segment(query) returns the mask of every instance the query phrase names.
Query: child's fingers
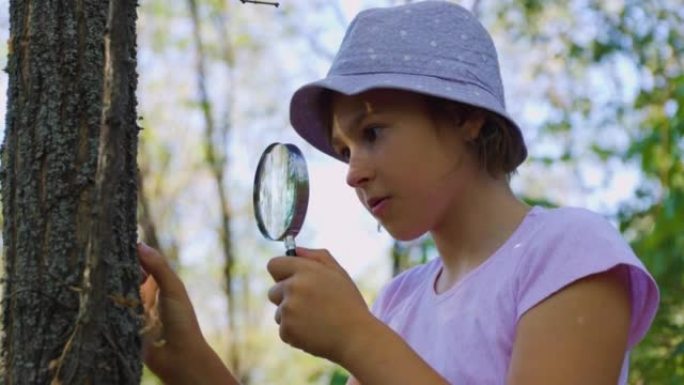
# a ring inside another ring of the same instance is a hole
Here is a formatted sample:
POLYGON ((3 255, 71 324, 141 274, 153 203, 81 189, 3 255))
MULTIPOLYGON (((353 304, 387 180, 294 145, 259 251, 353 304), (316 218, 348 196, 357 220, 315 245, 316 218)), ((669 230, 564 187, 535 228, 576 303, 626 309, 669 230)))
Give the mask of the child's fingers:
POLYGON ((156 250, 143 243, 139 243, 137 248, 140 262, 144 270, 153 277, 160 290, 166 295, 170 297, 185 296, 185 289, 182 282, 162 255, 156 250))
POLYGON ((270 260, 267 265, 267 269, 275 281, 278 282, 286 279, 293 275, 299 270, 303 268, 310 268, 312 263, 334 268, 339 271, 345 272, 344 268, 337 262, 327 250, 323 249, 310 249, 297 247, 297 257, 285 256, 275 257, 270 260))
POLYGON ((274 281, 278 282, 283 280, 293 275, 298 269, 302 262, 306 262, 308 261, 301 260, 296 257, 282 256, 280 257, 275 257, 268 261, 267 265, 267 269, 274 281))
POLYGON ((140 281, 140 285, 144 284, 147 279, 149 275, 145 269, 141 267, 140 268, 141 277, 140 281))
POLYGON ((163 331, 162 322, 161 324, 158 303, 158 298, 159 288, 153 276, 151 276, 142 284, 140 289, 144 310, 144 321, 143 326, 140 332, 143 338, 143 348, 144 354, 147 354, 151 346, 156 346, 157 342, 162 339, 163 331))
POLYGON ((327 249, 308 249, 310 248, 297 247, 296 250, 297 256, 303 258, 316 261, 325 265, 338 268, 342 268, 334 257, 330 253, 327 249))
POLYGON ((274 285, 268 290, 268 298, 270 302, 277 306, 281 303, 284 297, 284 285, 283 281, 279 281, 281 282, 278 282, 274 285))
POLYGON ((157 293, 159 289, 156 280, 151 275, 140 287, 140 292, 142 301, 145 308, 147 309, 151 308, 156 305, 157 293))

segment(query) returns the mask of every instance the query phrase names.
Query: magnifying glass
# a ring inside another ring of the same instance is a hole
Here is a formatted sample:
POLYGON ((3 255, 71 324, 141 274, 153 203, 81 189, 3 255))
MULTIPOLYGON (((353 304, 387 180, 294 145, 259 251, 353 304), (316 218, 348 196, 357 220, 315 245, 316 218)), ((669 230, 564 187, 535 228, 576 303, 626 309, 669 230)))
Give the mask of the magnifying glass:
POLYGON ((264 151, 258 164, 254 180, 253 201, 256 220, 260 232, 268 239, 276 241, 285 241, 286 255, 295 256, 295 236, 299 233, 305 217, 308 205, 309 189, 308 174, 305 160, 300 150, 294 144, 272 143, 264 151))

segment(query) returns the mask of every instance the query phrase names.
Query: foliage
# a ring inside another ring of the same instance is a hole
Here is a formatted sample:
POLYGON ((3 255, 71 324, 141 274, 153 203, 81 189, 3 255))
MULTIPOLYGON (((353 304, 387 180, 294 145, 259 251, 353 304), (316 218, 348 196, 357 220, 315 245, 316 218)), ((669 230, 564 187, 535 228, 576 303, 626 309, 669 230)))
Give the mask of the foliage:
MULTIPOLYGON (((680 253, 684 246, 684 167, 682 156, 684 149, 684 68, 681 55, 684 49, 684 32, 680 27, 684 21, 684 15, 674 2, 624 1, 616 7, 606 2, 591 1, 587 11, 598 26, 591 39, 581 42, 574 39, 572 30, 560 31, 555 37, 532 31, 528 34, 537 38, 559 37, 566 47, 562 52, 568 72, 590 71, 596 68, 616 68, 614 63, 622 62, 632 67, 636 75, 637 91, 634 97, 611 102, 607 107, 590 103, 585 110, 578 110, 587 121, 600 113, 604 124, 617 124, 629 133, 629 146, 608 147, 599 143, 592 143, 589 149, 605 161, 615 158, 626 164, 638 164, 644 182, 631 199, 622 203, 616 217, 622 232, 629 236, 634 249, 655 277, 660 287, 662 299, 660 310, 649 334, 633 353, 630 381, 635 384, 678 384, 684 382, 684 303, 680 295, 684 290, 684 256, 680 253)), ((540 21, 542 9, 524 13, 530 19, 540 21)), ((579 7, 574 1, 561 6, 558 1, 551 7, 579 7)), ((576 108, 583 99, 581 94, 570 105, 576 108)), ((591 129, 600 130, 601 125, 593 125, 591 129)))
POLYGON ((345 385, 349 377, 349 375, 345 372, 339 369, 335 369, 333 373, 330 381, 330 385, 345 385))

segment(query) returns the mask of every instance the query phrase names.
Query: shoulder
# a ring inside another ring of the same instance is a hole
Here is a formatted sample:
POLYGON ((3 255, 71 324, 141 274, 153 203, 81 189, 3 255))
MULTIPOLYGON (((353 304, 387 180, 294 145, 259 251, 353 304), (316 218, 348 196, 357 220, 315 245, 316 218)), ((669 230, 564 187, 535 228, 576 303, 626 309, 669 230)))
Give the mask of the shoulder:
POLYGON ((541 221, 543 225, 540 228, 540 235, 560 237, 572 237, 580 235, 584 235, 590 238, 597 235, 610 235, 616 240, 623 241, 616 228, 603 216, 587 209, 575 207, 561 207, 559 208, 550 208, 546 209, 540 208, 541 221))
POLYGON ((401 273, 395 277, 382 288, 372 307, 373 313, 381 319, 409 297, 417 294, 420 287, 429 283, 436 273, 441 265, 439 259, 439 257, 424 264, 419 265, 409 269, 401 273))
POLYGON ((559 263, 576 263, 590 260, 596 263, 614 264, 619 261, 640 264, 638 259, 627 242, 616 227, 608 219, 601 215, 586 209, 573 207, 562 207, 549 209, 537 208, 539 217, 538 224, 533 233, 529 235, 526 258, 523 262, 544 264, 553 263, 557 258, 559 263))
POLYGON ((533 232, 528 235, 523 254, 519 261, 518 276, 522 285, 548 280, 556 281, 573 280, 604 271, 622 264, 632 265, 644 270, 645 269, 617 228, 601 215, 585 209, 570 207, 548 209, 537 208, 538 223, 533 232))
POLYGON ((625 272, 632 307, 639 316, 634 319, 630 336, 630 347, 644 334, 651 322, 656 310, 659 296, 655 281, 615 226, 602 216, 586 209, 566 207, 553 209, 540 209, 539 223, 534 233, 529 238, 524 252, 519 261, 516 277, 516 290, 518 319, 529 310, 541 302, 582 279, 601 274, 608 273, 617 268, 625 272))

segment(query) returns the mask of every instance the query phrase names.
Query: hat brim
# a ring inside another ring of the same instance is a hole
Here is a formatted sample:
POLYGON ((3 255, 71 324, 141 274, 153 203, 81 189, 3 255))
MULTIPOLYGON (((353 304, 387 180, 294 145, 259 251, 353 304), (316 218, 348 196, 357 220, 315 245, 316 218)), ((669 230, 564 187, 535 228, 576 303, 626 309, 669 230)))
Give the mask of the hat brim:
POLYGON ((372 73, 368 74, 342 75, 331 75, 321 80, 304 85, 293 94, 290 105, 290 123, 298 134, 317 149, 341 161, 346 161, 334 151, 330 143, 329 136, 328 117, 323 116, 322 102, 321 98, 325 90, 330 90, 346 95, 354 95, 374 89, 392 89, 409 91, 459 102, 477 107, 495 113, 507 121, 513 129, 515 138, 523 144, 522 148, 524 152, 521 159, 525 159, 527 154, 520 128, 513 119, 509 117, 499 99, 486 90, 474 84, 443 79, 438 77, 391 73, 372 73))

